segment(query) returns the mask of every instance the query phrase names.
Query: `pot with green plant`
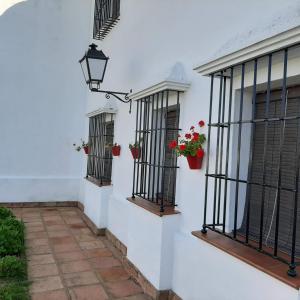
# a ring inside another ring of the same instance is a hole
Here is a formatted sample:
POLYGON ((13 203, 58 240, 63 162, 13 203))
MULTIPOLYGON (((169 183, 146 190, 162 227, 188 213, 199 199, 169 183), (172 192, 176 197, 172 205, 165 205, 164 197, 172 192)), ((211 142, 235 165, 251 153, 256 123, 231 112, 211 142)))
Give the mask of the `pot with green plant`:
POLYGON ((135 144, 129 144, 129 148, 131 152, 133 158, 135 159, 139 159, 140 157, 140 145, 139 145, 140 143, 138 142, 133 143, 135 144))
POLYGON ((120 156, 121 146, 119 144, 115 143, 112 147, 112 155, 115 156, 120 156))
POLYGON ((82 148, 84 150, 85 154, 87 154, 88 156, 89 152, 89 144, 87 143, 82 139, 81 140, 81 144, 80 146, 74 143, 73 146, 74 146, 76 151, 80 152, 82 148))
MULTIPOLYGON (((190 169, 201 169, 202 165, 203 158, 205 153, 203 149, 203 145, 206 140, 205 134, 196 131, 194 126, 191 126, 189 132, 185 133, 183 139, 180 134, 178 137, 178 141, 174 140, 169 143, 169 148, 174 150, 178 156, 182 156, 186 157, 189 165, 190 169)), ((198 121, 198 125, 201 129, 205 125, 204 121, 198 121)))

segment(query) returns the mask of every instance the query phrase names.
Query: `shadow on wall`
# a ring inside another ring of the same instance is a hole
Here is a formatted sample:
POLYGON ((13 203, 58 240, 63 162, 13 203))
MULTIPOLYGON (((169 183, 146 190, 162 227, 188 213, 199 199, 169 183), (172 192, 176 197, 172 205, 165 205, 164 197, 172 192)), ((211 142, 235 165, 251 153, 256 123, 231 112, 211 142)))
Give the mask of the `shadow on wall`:
POLYGON ((69 1, 53 0, 49 1, 33 0, 25 0, 10 7, 0 15, 0 136, 1 143, 0 158, 0 176, 58 176, 79 176, 80 170, 79 156, 73 152, 72 143, 83 136, 86 89, 82 82, 81 71, 77 62, 84 52, 89 40, 90 1, 73 0, 69 1))

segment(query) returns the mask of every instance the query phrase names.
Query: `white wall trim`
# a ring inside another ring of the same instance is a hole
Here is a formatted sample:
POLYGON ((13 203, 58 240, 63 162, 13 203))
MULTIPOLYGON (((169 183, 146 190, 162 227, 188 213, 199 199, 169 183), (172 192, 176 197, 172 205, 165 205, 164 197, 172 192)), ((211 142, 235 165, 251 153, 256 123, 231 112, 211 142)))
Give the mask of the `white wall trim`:
POLYGON ((101 108, 93 111, 86 114, 87 117, 92 117, 98 115, 102 113, 111 113, 115 114, 117 113, 117 109, 113 108, 109 108, 105 107, 106 108, 101 108))
POLYGON ((209 61, 194 68, 195 71, 203 75, 208 75, 215 72, 223 69, 252 59, 259 56, 264 55, 269 53, 295 44, 300 43, 300 25, 294 28, 283 32, 273 36, 229 54, 213 60, 209 61))
POLYGON ((133 100, 138 100, 140 99, 154 94, 165 90, 172 90, 184 92, 185 91, 190 87, 190 83, 184 82, 165 80, 157 84, 151 86, 138 92, 130 94, 129 98, 133 100))

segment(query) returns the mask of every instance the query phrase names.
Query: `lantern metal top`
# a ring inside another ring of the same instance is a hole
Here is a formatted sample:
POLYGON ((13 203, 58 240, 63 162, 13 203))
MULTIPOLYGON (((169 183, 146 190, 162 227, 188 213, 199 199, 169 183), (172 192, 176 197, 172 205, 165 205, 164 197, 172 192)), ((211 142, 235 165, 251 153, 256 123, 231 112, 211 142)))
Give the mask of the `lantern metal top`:
POLYGON ((97 46, 98 47, 96 44, 92 43, 93 44, 89 45, 90 49, 86 52, 83 58, 79 61, 80 63, 86 58, 99 59, 104 60, 108 60, 109 58, 110 57, 106 57, 102 50, 97 50, 97 46))

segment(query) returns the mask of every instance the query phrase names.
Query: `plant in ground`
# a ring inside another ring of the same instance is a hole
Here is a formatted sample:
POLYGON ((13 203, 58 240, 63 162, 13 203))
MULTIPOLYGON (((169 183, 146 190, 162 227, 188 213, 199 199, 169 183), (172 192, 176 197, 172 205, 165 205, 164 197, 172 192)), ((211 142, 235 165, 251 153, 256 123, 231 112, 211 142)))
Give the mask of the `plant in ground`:
POLYGON ((5 278, 12 278, 25 279, 26 277, 26 267, 27 269, 26 263, 24 260, 18 257, 14 256, 6 256, 0 259, 0 277, 5 278))
POLYGON ((13 218, 8 218, 4 220, 1 220, 0 225, 0 257, 2 257, 8 255, 19 255, 24 252, 24 223, 13 218))
POLYGON ((8 283, 0 287, 0 299, 3 300, 30 300, 30 297, 28 291, 28 287, 27 283, 16 281, 18 282, 14 282, 8 283))
MULTIPOLYGON (((203 146, 204 142, 205 144, 206 138, 205 134, 196 131, 194 126, 191 126, 189 132, 185 133, 185 134, 183 138, 179 135, 179 141, 175 140, 171 141, 169 144, 169 148, 175 150, 177 155, 179 156, 183 156, 187 157, 190 156, 194 157, 203 158, 204 154, 203 146)), ((204 127, 205 123, 201 120, 198 124, 200 128, 204 127)))
POLYGON ((14 218, 14 216, 11 210, 7 208, 3 207, 0 207, 0 221, 10 217, 13 218, 14 218))

